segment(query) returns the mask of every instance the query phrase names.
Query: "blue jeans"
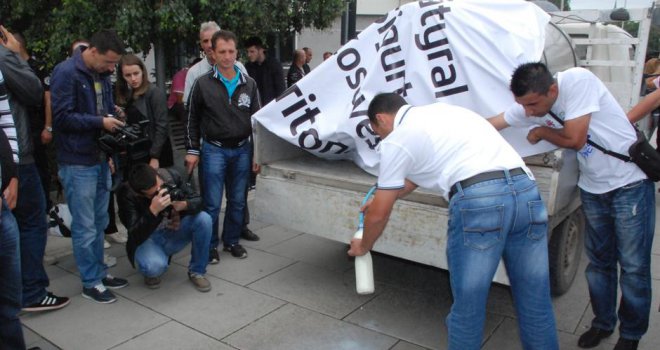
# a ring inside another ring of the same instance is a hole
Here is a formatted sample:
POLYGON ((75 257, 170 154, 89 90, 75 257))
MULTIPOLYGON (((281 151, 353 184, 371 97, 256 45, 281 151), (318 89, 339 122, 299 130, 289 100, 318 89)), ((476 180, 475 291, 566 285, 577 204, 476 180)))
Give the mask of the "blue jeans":
POLYGON ((41 301, 47 294, 46 288, 49 284, 49 279, 45 271, 43 261, 47 239, 47 221, 45 216, 46 204, 38 169, 34 163, 18 166, 19 182, 17 204, 13 212, 20 231, 21 266, 23 285, 23 305, 27 306, 41 301))
POLYGON ((177 230, 165 229, 158 229, 151 234, 149 238, 137 247, 135 254, 135 264, 139 272, 146 277, 157 277, 163 274, 168 267, 169 257, 175 254, 184 248, 188 243, 192 242, 191 257, 189 265, 189 272, 204 275, 208 264, 209 248, 211 234, 212 224, 210 216, 205 212, 201 212, 195 215, 190 215, 183 217, 177 230))
POLYGON ((203 197, 206 211, 211 217, 213 224, 213 229, 211 237, 211 248, 217 248, 219 244, 218 227, 218 220, 223 192, 223 188, 227 192, 226 197, 227 201, 223 229, 223 242, 226 247, 238 243, 243 224, 246 201, 245 192, 248 184, 251 167, 251 152, 252 144, 248 142, 238 148, 225 148, 216 146, 204 141, 201 153, 201 180, 203 184, 203 197))
POLYGON ((547 211, 541 199, 535 182, 524 174, 511 177, 507 173, 508 178, 485 181, 463 189, 459 187, 457 193, 450 199, 449 208, 447 254, 452 292, 454 301, 446 321, 448 327, 449 349, 471 350, 480 348, 484 326, 486 306, 489 289, 500 259, 503 258, 509 278, 519 325, 521 341, 524 349, 559 349, 554 316, 550 296, 549 273, 547 246, 547 211))
POLYGON ((19 230, 15 219, 4 200, 0 204, 1 209, 0 218, 0 335, 0 349, 25 349, 22 327, 18 315, 22 307, 22 300, 21 261, 19 245, 19 230))
POLYGON ((107 267, 103 261, 103 247, 104 231, 109 221, 108 212, 109 192, 111 181, 109 166, 106 162, 92 166, 59 164, 59 174, 64 188, 67 201, 72 217, 71 227, 73 248, 74 255, 84 288, 91 288, 100 283, 107 274, 107 267))
POLYGON ((651 302, 651 286, 650 263, 655 221, 655 202, 654 185, 649 179, 633 183, 603 194, 594 194, 581 190, 581 198, 586 219, 586 232, 585 245, 589 263, 586 270, 591 302, 595 316, 591 326, 606 330, 614 330, 617 320, 616 308, 617 300, 617 284, 621 285, 621 298, 618 314, 621 337, 635 340, 641 338, 648 328, 651 302), (620 267, 620 279, 617 278, 617 262, 620 267))

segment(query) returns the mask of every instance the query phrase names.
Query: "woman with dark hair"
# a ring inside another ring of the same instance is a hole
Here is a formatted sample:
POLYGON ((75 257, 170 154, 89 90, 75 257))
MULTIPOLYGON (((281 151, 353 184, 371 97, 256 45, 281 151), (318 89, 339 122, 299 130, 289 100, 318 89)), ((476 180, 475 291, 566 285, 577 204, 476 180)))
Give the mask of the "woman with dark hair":
POLYGON ((133 54, 127 54, 121 58, 117 75, 116 92, 116 103, 124 109, 127 125, 133 125, 138 124, 143 126, 142 131, 152 143, 149 153, 148 163, 154 168, 173 166, 173 152, 169 137, 169 128, 167 106, 164 92, 149 82, 146 66, 140 58, 133 54))

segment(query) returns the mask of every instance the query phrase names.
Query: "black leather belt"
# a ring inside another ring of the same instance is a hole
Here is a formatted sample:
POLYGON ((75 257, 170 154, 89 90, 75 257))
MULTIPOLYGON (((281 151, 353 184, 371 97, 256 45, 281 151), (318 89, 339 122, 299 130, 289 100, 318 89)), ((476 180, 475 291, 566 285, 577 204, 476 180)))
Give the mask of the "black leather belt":
POLYGON ((248 138, 242 139, 233 139, 213 140, 209 141, 210 143, 223 148, 237 148, 242 146, 249 141, 249 136, 248 138))
MULTIPOLYGON (((500 170, 501 171, 493 171, 481 173, 466 179, 458 182, 463 190, 464 189, 478 183, 490 180, 507 178, 505 172, 500 170)), ((516 168, 508 171, 511 176, 521 175, 527 173, 521 168, 516 168)), ((451 188, 449 194, 449 199, 458 191, 458 187, 455 183, 451 188)))

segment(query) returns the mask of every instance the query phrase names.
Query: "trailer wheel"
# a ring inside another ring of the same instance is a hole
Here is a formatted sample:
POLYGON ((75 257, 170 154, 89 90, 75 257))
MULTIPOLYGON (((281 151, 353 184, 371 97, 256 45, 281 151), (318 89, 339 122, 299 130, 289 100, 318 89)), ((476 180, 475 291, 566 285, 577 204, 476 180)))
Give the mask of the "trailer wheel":
POLYGON ((584 217, 581 210, 576 210, 557 226, 553 229, 549 244, 549 265, 551 289, 552 294, 556 296, 564 294, 570 287, 577 273, 583 248, 584 217))

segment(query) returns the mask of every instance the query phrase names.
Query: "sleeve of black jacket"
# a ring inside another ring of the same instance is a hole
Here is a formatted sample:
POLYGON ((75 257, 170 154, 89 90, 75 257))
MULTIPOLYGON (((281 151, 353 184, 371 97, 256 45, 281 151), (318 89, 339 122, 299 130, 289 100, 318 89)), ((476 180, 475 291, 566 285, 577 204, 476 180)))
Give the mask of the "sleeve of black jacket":
POLYGON ((127 251, 131 245, 134 249, 148 239, 151 234, 157 229, 163 218, 161 214, 154 216, 148 208, 150 201, 143 197, 136 194, 130 187, 126 181, 117 189, 116 193, 118 205, 119 217, 124 226, 127 228, 128 236, 127 251))
POLYGON ((154 125, 155 135, 153 135, 153 141, 150 153, 151 158, 160 158, 163 147, 169 137, 168 133, 169 125, 167 108, 167 104, 164 93, 159 88, 154 88, 150 93, 149 98, 146 102, 150 104, 150 110, 153 114, 154 125))

